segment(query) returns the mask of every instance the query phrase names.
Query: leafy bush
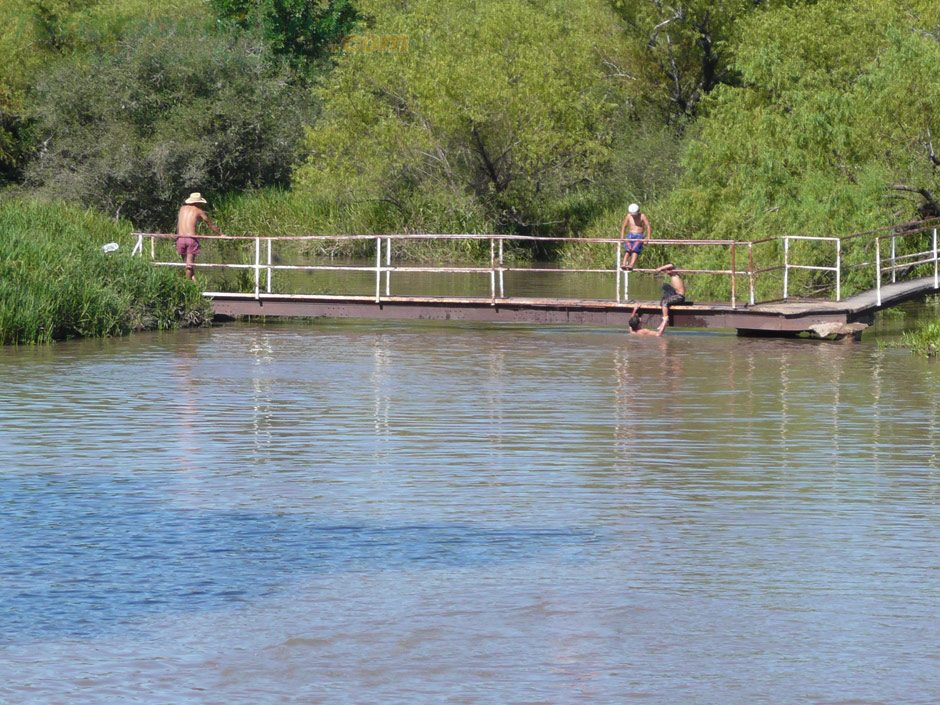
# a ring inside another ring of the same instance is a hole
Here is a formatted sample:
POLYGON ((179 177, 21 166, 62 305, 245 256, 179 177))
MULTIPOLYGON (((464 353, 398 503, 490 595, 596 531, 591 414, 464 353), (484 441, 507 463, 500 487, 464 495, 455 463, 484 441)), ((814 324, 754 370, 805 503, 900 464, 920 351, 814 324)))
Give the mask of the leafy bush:
POLYGON ((28 183, 58 196, 98 207, 113 215, 127 217, 141 227, 172 228, 181 197, 190 191, 209 193, 287 183, 305 121, 311 119, 312 103, 304 91, 297 90, 287 69, 272 69, 265 61, 259 39, 212 36, 188 21, 156 22, 128 35, 112 48, 57 63, 35 87, 36 122, 44 145, 27 170, 28 183))

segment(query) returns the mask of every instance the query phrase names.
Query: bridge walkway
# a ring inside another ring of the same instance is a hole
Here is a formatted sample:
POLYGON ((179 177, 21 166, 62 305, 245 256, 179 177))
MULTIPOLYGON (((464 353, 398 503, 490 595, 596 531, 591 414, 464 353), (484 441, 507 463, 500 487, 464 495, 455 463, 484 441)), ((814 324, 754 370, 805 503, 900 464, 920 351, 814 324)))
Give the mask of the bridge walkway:
MULTIPOLYGON (((620 271, 620 239, 543 238, 502 235, 381 235, 369 236, 235 237, 254 242, 254 261, 224 262, 199 262, 198 268, 246 269, 253 277, 253 292, 206 291, 218 316, 271 316, 478 321, 555 324, 580 324, 625 327, 635 304, 628 291, 631 273, 620 271), (504 274, 524 270, 506 265, 503 245, 528 240, 572 243, 581 246, 610 245, 615 256, 612 268, 524 268, 525 272, 598 274, 613 277, 617 283, 611 299, 517 296, 507 295, 504 274), (489 266, 419 266, 392 264, 392 254, 404 241, 442 239, 489 240, 491 254, 489 266), (285 240, 363 240, 375 240, 375 265, 315 264, 282 264, 272 256, 273 243, 285 240), (285 270, 357 273, 374 277, 374 293, 364 294, 274 292, 274 273, 285 270), (419 273, 482 275, 489 278, 490 296, 399 295, 391 292, 392 275, 419 273)), ((728 302, 699 301, 670 308, 670 325, 676 327, 735 329, 741 334, 778 335, 856 336, 873 321, 874 312, 940 290, 940 261, 937 238, 938 218, 844 237, 785 236, 750 242, 691 240, 652 240, 648 246, 719 247, 726 255, 726 266, 720 270, 679 269, 689 288, 687 298, 694 299, 696 276, 725 278, 730 295, 728 302), (872 281, 872 288, 842 298, 845 279, 872 281), (781 297, 757 301, 758 293, 770 291, 779 285, 781 297), (820 262, 819 247, 832 247, 832 260, 820 262)), ((181 262, 157 261, 154 242, 176 235, 138 233, 136 253, 143 254, 144 238, 151 238, 151 257, 158 266, 181 266, 181 262)), ((657 301, 639 301, 645 326, 658 326, 662 309, 657 301)), ((636 270, 632 275, 649 274, 654 270, 636 270)))

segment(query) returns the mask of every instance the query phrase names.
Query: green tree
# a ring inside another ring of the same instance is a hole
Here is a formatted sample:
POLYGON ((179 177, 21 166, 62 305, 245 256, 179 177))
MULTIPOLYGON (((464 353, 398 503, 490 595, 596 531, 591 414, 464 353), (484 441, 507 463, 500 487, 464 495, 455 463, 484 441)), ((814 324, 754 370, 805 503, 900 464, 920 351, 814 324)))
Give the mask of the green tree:
POLYGON ((358 17, 353 0, 210 0, 213 9, 219 18, 243 30, 260 28, 267 44, 275 55, 287 58, 296 66, 314 65, 352 28, 358 17))
POLYGON ((102 48, 117 42, 129 25, 151 22, 162 17, 186 17, 192 22, 208 15, 200 6, 180 0, 4 0, 0 5, 0 183, 19 180, 33 149, 33 122, 31 118, 29 91, 50 64, 79 52, 102 48))
POLYGON ((416 0, 405 5, 394 0, 367 0, 361 10, 371 20, 360 41, 351 42, 319 92, 324 102, 324 114, 306 139, 310 157, 296 173, 295 183, 316 198, 348 205, 370 202, 391 216, 387 223, 418 230, 485 223, 526 233, 566 228, 581 193, 590 189, 609 164, 612 141, 623 123, 626 102, 619 83, 608 79, 601 58, 616 40, 616 20, 601 0, 575 4, 553 1, 537 4, 521 0, 481 0, 469 7, 440 0, 416 0), (382 43, 381 36, 398 38, 397 43, 382 43))
MULTIPOLYGON (((735 60, 743 80, 742 87, 719 87, 708 100, 706 116, 700 120, 683 162, 685 169, 680 186, 662 206, 671 233, 703 238, 753 239, 788 234, 827 236, 853 233, 940 213, 940 165, 932 138, 940 132, 940 89, 935 79, 940 67, 940 9, 930 0, 899 5, 892 0, 875 0, 865 5, 851 5, 835 0, 824 0, 813 6, 780 9, 758 15, 745 24, 735 60)), ((845 260, 863 259, 862 254, 848 251, 845 260)), ((811 264, 816 254, 808 250, 805 263, 811 264)), ((813 275, 814 282, 827 275, 813 275)))
POLYGON ((920 10, 900 7, 890 0, 877 0, 865 6, 848 6, 836 0, 827 0, 814 6, 763 14, 750 23, 737 53, 737 65, 746 82, 742 88, 718 89, 685 158, 686 172, 673 204, 688 229, 723 237, 760 236, 783 233, 831 234, 862 230, 930 212, 936 207, 940 175, 931 137, 940 130, 940 91, 932 77, 940 68, 938 13, 931 2, 921 2, 920 10))
POLYGON ((187 21, 151 24, 106 51, 63 61, 52 67, 35 88, 36 119, 43 146, 27 169, 27 183, 63 197, 99 207, 114 215, 124 215, 141 226, 171 225, 181 195, 192 189, 210 193, 287 182, 305 122, 310 119, 312 106, 306 92, 297 90, 288 71, 272 69, 263 58, 258 42, 248 37, 211 36, 187 21))
POLYGON ((609 0, 610 4, 625 22, 624 44, 607 58, 612 74, 626 80, 640 100, 652 104, 668 121, 684 123, 696 114, 701 100, 719 85, 737 85, 740 76, 734 67, 732 49, 741 32, 740 23, 757 12, 770 8, 800 4, 798 0, 684 0, 666 3, 661 0, 609 0))

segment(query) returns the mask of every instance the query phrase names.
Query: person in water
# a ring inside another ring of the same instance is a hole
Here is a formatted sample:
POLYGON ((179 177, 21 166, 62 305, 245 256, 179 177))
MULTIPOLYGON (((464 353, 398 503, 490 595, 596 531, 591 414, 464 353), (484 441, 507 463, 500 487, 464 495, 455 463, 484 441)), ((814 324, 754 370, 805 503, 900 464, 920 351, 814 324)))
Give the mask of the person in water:
POLYGON ((651 239, 651 228, 649 219, 645 214, 641 213, 638 204, 633 203, 628 206, 628 213, 622 225, 621 234, 624 247, 621 268, 629 271, 634 268, 637 258, 641 254, 644 244, 651 239))
POLYGON ((629 329, 629 333, 635 335, 654 336, 661 337, 667 325, 668 317, 664 315, 658 328, 654 330, 652 329, 643 328, 641 320, 638 314, 640 304, 636 304, 628 322, 629 329))
POLYGON ((194 279, 194 265, 195 259, 200 253, 200 245, 196 235, 196 227, 201 219, 211 230, 221 237, 226 237, 198 205, 207 203, 200 193, 194 192, 187 198, 180 210, 178 216, 177 238, 176 245, 178 254, 182 257, 185 263, 186 278, 194 279))
POLYGON ((636 304, 628 322, 630 334, 661 336, 668 324, 669 307, 684 303, 686 287, 674 264, 668 263, 653 271, 666 275, 669 281, 663 283, 662 287, 663 295, 661 300, 662 316, 659 327, 655 330, 642 328, 641 321, 638 312, 640 304, 636 304))

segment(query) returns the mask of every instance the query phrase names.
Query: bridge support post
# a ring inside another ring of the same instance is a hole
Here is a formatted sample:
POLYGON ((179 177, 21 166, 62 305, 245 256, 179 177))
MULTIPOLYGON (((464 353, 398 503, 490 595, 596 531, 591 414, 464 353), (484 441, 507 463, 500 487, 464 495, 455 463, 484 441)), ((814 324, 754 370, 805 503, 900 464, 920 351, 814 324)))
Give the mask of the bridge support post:
POLYGON ((841 240, 836 240, 836 302, 841 301, 841 240))
POLYGON ((491 250, 491 269, 490 273, 491 293, 491 302, 495 307, 496 291, 496 263, 495 242, 495 238, 490 238, 491 250))
POLYGON ((381 298, 381 266, 382 244, 382 237, 376 237, 377 251, 376 258, 375 299, 376 303, 379 303, 381 298))
POLYGON ((879 308, 882 302, 881 291, 881 256, 880 247, 881 238, 877 236, 875 240, 876 246, 876 304, 879 308))
POLYGON ((736 273, 737 275, 736 267, 735 244, 733 242, 731 248, 731 305, 732 309, 736 309, 736 273))
POLYGON ((500 237, 499 244, 499 282, 500 298, 505 298, 504 283, 504 240, 500 237))
POLYGON ((940 269, 938 269, 938 228, 933 228, 933 244, 934 266, 934 289, 940 288, 940 269))
POLYGON ((749 242, 748 245, 749 267, 748 276, 749 274, 749 303, 752 307, 755 303, 755 277, 753 251, 753 243, 749 242))
POLYGON ((255 237, 255 263, 254 268, 255 272, 255 285, 254 290, 255 299, 260 299, 260 237, 255 237))

